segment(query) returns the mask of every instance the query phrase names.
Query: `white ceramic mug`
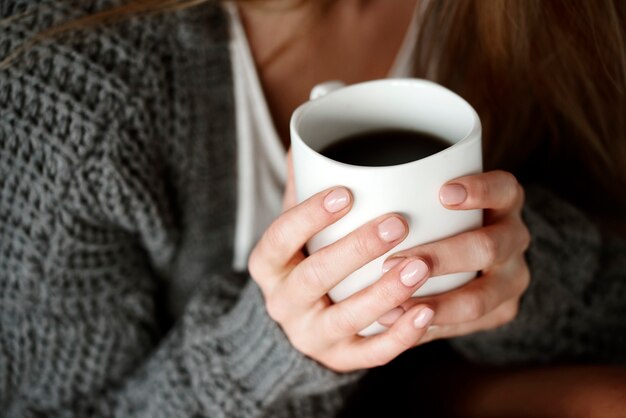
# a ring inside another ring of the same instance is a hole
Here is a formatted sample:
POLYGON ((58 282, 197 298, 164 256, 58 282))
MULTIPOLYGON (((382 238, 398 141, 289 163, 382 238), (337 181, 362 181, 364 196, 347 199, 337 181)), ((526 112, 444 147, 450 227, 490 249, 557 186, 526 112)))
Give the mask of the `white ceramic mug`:
MULTIPOLYGON (((300 106, 292 116, 290 124, 296 194, 299 202, 322 190, 339 185, 347 187, 353 195, 354 200, 352 210, 338 221, 313 237, 306 246, 310 254, 334 242, 374 218, 387 213, 399 213, 408 220, 409 230, 407 238, 388 253, 370 262, 347 277, 329 292, 330 298, 337 303, 381 278, 383 261, 390 255, 404 249, 444 238, 482 226, 482 210, 447 210, 439 201, 439 189, 448 181, 457 177, 482 172, 481 125, 477 113, 465 100, 451 91, 430 81, 415 79, 385 79, 345 86, 339 82, 329 82, 315 87, 311 93, 311 100, 300 106), (369 167, 350 165, 332 160, 320 154, 319 150, 339 139, 359 133, 382 129, 397 129, 421 131, 438 136, 450 143, 449 147, 437 153, 409 163, 380 167, 369 167)), ((413 296, 425 296, 444 292, 465 284, 476 276, 476 272, 462 272, 430 278, 413 296)), ((374 323, 359 334, 369 335, 384 331, 384 326, 374 323)))

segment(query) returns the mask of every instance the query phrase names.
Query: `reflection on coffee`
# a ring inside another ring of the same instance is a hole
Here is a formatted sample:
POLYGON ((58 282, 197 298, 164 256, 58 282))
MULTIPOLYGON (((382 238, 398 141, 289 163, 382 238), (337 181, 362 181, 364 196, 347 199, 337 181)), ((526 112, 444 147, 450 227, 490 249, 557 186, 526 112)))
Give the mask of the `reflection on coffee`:
POLYGON ((450 146, 443 138, 424 132, 394 129, 386 129, 359 133, 338 139, 319 151, 324 156, 343 163, 362 166, 389 166, 412 162, 436 153, 450 146))

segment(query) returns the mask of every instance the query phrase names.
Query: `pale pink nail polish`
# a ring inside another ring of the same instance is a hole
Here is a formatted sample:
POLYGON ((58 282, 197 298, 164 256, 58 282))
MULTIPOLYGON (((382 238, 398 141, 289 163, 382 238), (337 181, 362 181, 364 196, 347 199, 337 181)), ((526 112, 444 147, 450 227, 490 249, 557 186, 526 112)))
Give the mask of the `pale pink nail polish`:
POLYGON ((379 237, 383 240, 387 242, 391 242, 396 240, 404 236, 405 232, 405 225, 399 218, 395 217, 391 217, 381 222, 378 226, 378 231, 379 237))
POLYGON ((467 196, 467 192, 464 186, 457 184, 449 184, 442 187, 440 191, 440 200, 446 205, 457 205, 462 203, 466 200, 467 196))
POLYGON ((387 326, 391 326, 403 315, 405 311, 400 307, 396 307, 379 317, 377 321, 382 325, 387 326))
POLYGON ((397 257, 399 258, 390 258, 385 261, 383 265, 382 270, 383 274, 386 273, 392 269, 405 259, 403 258, 397 257))
POLYGON ((416 285, 427 277, 428 267, 424 261, 420 259, 412 261, 403 268, 400 274, 400 279, 403 284, 408 287, 412 287, 416 285))
POLYGON ((419 310, 419 311, 415 317, 414 321, 413 321, 415 328, 419 329, 423 328, 429 324, 432 319, 434 315, 434 311, 426 306, 419 310))
POLYGON ((334 190, 327 195, 324 200, 324 207, 328 212, 335 213, 340 211, 348 206, 350 200, 350 196, 346 189, 339 188, 334 190))

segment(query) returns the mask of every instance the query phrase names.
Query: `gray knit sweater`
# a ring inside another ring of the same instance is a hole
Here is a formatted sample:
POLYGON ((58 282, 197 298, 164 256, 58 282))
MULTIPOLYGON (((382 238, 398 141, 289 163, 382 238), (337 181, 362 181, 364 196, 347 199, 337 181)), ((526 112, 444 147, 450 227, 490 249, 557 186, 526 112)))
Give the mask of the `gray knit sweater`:
MULTIPOLYGON (((294 350, 278 326, 265 313, 262 297, 252 280, 230 272, 236 194, 233 104, 226 21, 218 6, 206 4, 185 11, 141 18, 43 42, 17 58, 0 75, 0 416, 35 416, 92 417, 253 417, 260 416, 329 417, 341 406, 345 384, 354 377, 332 373, 294 350)), ((542 192, 531 192, 525 216, 536 239, 528 255, 534 278, 517 321, 503 329, 457 341, 459 348, 476 359, 495 362, 579 359, 626 361, 625 246, 621 240, 608 240, 577 211, 542 192)), ((37 32, 56 23, 109 5, 106 1, 0 0, 0 60, 37 32)))

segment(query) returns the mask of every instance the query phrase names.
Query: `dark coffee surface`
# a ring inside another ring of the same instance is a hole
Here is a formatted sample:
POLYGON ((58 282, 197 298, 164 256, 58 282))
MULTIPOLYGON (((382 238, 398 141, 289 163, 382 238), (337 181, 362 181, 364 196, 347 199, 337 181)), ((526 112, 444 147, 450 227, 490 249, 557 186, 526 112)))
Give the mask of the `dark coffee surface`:
POLYGON ((363 166, 389 166, 412 162, 436 153, 451 145, 441 138, 427 133, 415 131, 386 129, 386 130, 371 131, 357 134, 338 139, 320 151, 321 154, 336 161, 348 164, 363 166))

